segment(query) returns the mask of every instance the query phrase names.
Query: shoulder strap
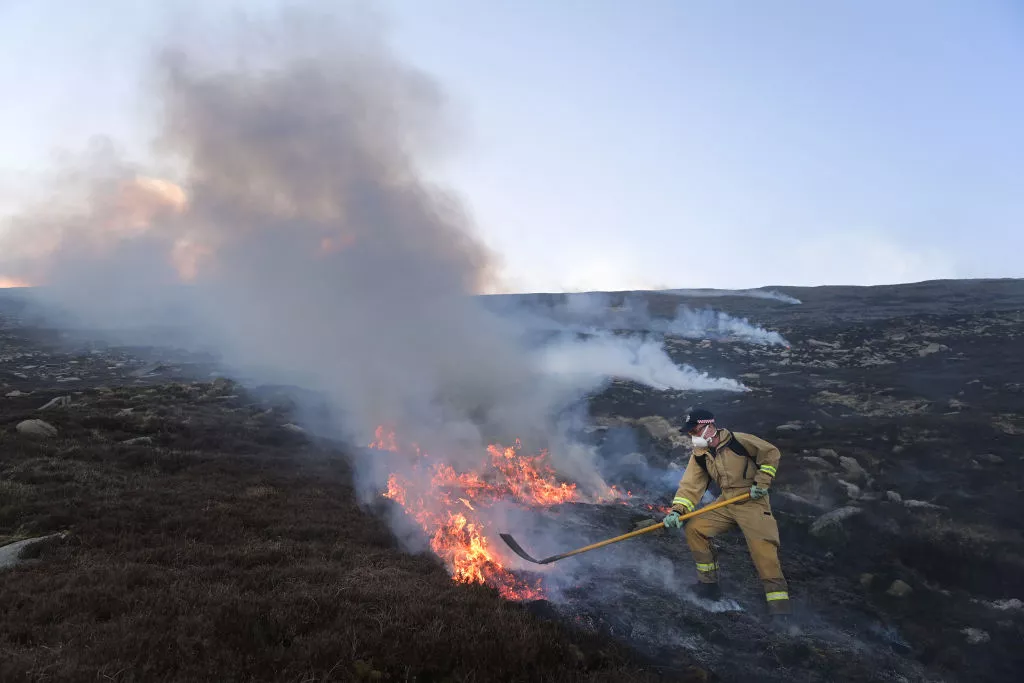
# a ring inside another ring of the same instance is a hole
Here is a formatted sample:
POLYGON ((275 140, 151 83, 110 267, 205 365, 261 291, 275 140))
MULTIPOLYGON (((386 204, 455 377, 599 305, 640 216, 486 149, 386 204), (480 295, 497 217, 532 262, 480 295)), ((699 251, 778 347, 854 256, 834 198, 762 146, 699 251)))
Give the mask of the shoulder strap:
POLYGON ((734 433, 731 439, 727 445, 729 448, 738 454, 753 459, 755 459, 734 433))

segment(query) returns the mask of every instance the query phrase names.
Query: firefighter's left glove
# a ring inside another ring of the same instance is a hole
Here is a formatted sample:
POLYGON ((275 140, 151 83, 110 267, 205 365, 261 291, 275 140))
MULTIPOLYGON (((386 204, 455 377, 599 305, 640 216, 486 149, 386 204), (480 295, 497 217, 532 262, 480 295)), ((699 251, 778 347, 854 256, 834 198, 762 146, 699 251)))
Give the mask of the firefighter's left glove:
POLYGON ((766 487, 761 487, 756 484, 751 486, 750 493, 750 497, 755 500, 761 498, 769 493, 769 489, 766 487))
POLYGON ((680 518, 679 512, 673 511, 663 519, 664 526, 668 528, 680 528, 685 524, 680 518))

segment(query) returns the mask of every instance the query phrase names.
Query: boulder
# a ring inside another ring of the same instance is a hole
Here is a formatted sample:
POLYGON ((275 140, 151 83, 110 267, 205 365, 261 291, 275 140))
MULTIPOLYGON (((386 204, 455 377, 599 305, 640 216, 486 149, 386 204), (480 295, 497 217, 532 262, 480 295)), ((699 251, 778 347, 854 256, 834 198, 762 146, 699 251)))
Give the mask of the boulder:
POLYGON ((16 429, 19 433, 28 436, 49 438, 54 437, 58 434, 58 430, 53 426, 43 420, 33 419, 25 420, 17 424, 16 429))
POLYGON ((911 586, 905 582, 899 579, 895 579, 885 593, 891 597, 903 598, 910 594, 913 590, 911 586))
POLYGON ((845 506, 831 511, 816 519, 812 524, 810 528, 810 533, 814 536, 820 538, 831 538, 844 535, 844 522, 852 517, 861 513, 863 509, 853 506, 845 506))
POLYGON ((841 456, 839 459, 841 466, 850 480, 857 483, 863 483, 867 478, 867 473, 855 458, 847 456, 841 456))

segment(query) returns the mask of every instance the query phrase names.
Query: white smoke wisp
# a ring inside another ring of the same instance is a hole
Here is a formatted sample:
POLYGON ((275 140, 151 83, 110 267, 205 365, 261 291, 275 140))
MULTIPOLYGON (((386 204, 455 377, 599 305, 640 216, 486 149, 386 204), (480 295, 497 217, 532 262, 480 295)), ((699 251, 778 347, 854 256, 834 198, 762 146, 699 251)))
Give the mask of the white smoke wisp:
POLYGON ((802 304, 801 300, 790 295, 772 290, 750 289, 729 290, 725 289, 671 289, 669 290, 658 290, 662 292, 682 296, 696 298, 729 297, 745 297, 779 301, 785 303, 797 305, 802 304))
MULTIPOLYGON (((709 308, 697 310, 684 304, 678 305, 674 318, 658 317, 651 314, 647 303, 642 297, 631 295, 622 297, 617 301, 608 293, 578 293, 565 295, 556 301, 542 302, 523 300, 519 305, 519 324, 537 331, 553 331, 589 333, 611 330, 647 332, 693 339, 709 339, 766 345, 789 346, 789 342, 780 334, 753 324, 748 320, 709 308)), ((506 300, 490 304, 493 310, 508 315, 513 305, 506 300)))
POLYGON ((575 387, 590 384, 596 387, 607 380, 618 378, 630 380, 659 390, 728 391, 745 391, 746 387, 736 380, 711 376, 688 365, 680 366, 673 362, 659 342, 634 336, 617 336, 603 334, 583 340, 567 337, 543 347, 537 352, 543 368, 549 375, 571 379, 575 387))
POLYGON ((711 309, 696 310, 685 306, 680 306, 675 319, 659 326, 665 333, 684 337, 732 339, 758 344, 789 346, 789 342, 780 334, 752 324, 746 319, 742 319, 711 309))

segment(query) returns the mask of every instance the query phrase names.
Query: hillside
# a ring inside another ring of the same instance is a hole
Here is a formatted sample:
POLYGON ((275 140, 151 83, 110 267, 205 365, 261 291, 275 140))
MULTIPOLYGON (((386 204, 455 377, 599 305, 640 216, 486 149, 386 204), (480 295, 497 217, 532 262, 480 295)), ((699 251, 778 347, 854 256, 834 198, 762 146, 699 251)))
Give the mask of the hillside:
POLYGON ((545 587, 538 599, 506 601, 489 587, 455 582, 433 552, 409 552, 387 521, 393 499, 360 505, 353 483, 350 448, 297 426, 294 395, 278 387, 247 386, 214 377, 216 359, 172 349, 108 346, 32 325, 21 296, 0 294, 0 543, 57 533, 22 552, 23 562, 4 571, 0 598, 1 680, 246 681, 386 680, 391 681, 693 680, 824 681, 1011 680, 1024 661, 1024 540, 1021 536, 1022 479, 1014 474, 1024 458, 1024 281, 937 281, 879 288, 772 288, 802 303, 750 297, 638 293, 653 316, 671 316, 680 303, 722 311, 783 335, 790 346, 664 335, 664 347, 674 362, 743 381, 749 392, 659 390, 622 380, 589 397, 587 434, 602 455, 601 472, 627 498, 613 501, 572 500, 531 510, 532 532, 521 539, 534 555, 548 555, 628 531, 663 515, 688 452, 657 418, 674 421, 694 403, 715 409, 724 426, 766 437, 784 453, 771 499, 782 532, 782 562, 791 586, 801 636, 773 632, 763 618, 763 597, 739 533, 719 537, 726 603, 704 604, 685 591, 694 569, 680 532, 659 532, 538 569, 502 555, 508 569, 545 587), (43 420, 56 431, 29 435, 25 420, 43 420))

